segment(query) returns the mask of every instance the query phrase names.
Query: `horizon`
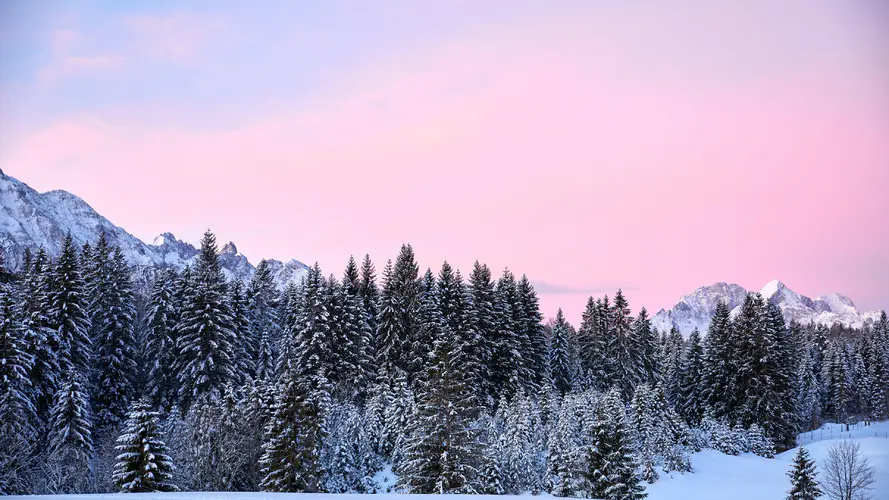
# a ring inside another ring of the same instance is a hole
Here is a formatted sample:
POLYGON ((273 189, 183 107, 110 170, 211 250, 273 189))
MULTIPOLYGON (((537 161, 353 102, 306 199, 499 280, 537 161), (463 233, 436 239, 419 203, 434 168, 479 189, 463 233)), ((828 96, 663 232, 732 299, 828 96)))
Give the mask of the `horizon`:
POLYGON ((341 274, 349 255, 370 254, 379 272, 403 243, 412 243, 421 267, 437 270, 444 260, 467 273, 475 259, 488 264, 496 277, 506 267, 534 282, 547 319, 560 307, 575 326, 588 298, 624 290, 634 314, 644 305, 652 316, 701 286, 725 281, 755 292, 775 278, 809 298, 838 292, 851 298, 861 311, 886 309, 889 302, 889 195, 889 29, 887 5, 871 0, 824 2, 741 2, 681 8, 564 1, 548 7, 534 2, 430 3, 271 2, 262 11, 234 3, 5 3, 0 9, 0 169, 41 192, 59 189, 78 195, 103 216, 148 244, 165 231, 194 245, 207 227, 256 263, 262 258, 319 262, 326 273, 341 274))

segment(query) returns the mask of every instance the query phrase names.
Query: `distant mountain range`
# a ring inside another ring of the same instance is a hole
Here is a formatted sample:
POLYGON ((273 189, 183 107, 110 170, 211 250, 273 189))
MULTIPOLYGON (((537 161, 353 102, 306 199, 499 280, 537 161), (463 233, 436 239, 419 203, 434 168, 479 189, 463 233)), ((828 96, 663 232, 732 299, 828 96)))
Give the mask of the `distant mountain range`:
MULTIPOLYGON (((81 198, 62 190, 39 193, 24 183, 0 171, 0 247, 4 252, 7 266, 16 269, 21 265, 26 249, 34 250, 41 246, 51 255, 59 255, 65 235, 70 233, 75 242, 81 245, 87 242, 93 243, 103 231, 110 242, 120 247, 128 263, 133 266, 137 277, 144 276, 159 268, 171 268, 179 270, 193 263, 199 251, 195 246, 178 239, 170 233, 163 233, 150 244, 142 241, 96 212, 81 198)), ((238 278, 249 281, 255 271, 255 266, 230 242, 221 249, 220 259, 223 271, 228 279, 238 278)), ((285 262, 269 259, 276 282, 283 288, 290 281, 298 282, 307 273, 308 267, 297 259, 285 262)))
MULTIPOLYGON (((804 324, 815 323, 830 326, 837 323, 850 327, 858 328, 874 322, 880 317, 881 311, 862 312, 857 309, 851 299, 843 295, 836 293, 812 299, 793 291, 780 281, 775 280, 765 285, 759 292, 768 300, 782 310, 786 321, 794 320, 804 324)), ((696 328, 705 335, 719 300, 725 300, 735 316, 749 291, 736 284, 719 283, 702 287, 689 294, 683 296, 675 306, 668 310, 661 309, 652 319, 652 326, 662 331, 670 330, 674 326, 686 336, 696 328)))

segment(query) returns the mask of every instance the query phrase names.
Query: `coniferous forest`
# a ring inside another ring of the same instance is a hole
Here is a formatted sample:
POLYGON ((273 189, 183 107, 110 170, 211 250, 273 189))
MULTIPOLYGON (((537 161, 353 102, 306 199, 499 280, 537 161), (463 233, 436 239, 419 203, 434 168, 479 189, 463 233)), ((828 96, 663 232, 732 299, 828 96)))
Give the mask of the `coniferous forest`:
POLYGON ((265 262, 260 262, 250 283, 224 279, 214 234, 205 233, 197 263, 183 271, 157 270, 147 290, 137 287, 122 254, 102 237, 81 249, 68 237, 60 256, 29 252, 21 269, 0 272, 0 493, 57 493, 185 490, 360 493, 376 492, 514 494, 526 492, 611 499, 639 499, 661 471, 692 472, 688 454, 708 447, 729 454, 749 452, 768 457, 794 446, 796 435, 823 423, 886 418, 889 413, 889 325, 885 313, 874 326, 857 330, 785 323, 781 310, 757 294, 749 294, 736 315, 721 303, 706 333, 654 332, 644 307, 634 311, 619 289, 611 297, 589 298, 581 324, 571 326, 560 313, 545 325, 531 281, 506 270, 499 275, 477 262, 465 277, 447 263, 422 273, 408 244, 379 271, 369 256, 348 261, 342 274, 325 274, 316 263, 303 281, 279 290, 265 262))

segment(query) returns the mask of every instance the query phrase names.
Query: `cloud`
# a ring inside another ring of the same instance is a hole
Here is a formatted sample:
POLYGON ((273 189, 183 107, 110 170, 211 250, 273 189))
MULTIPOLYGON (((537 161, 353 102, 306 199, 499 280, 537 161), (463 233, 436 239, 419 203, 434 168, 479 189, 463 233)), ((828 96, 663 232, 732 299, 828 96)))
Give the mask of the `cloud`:
POLYGON ((103 52, 90 54, 84 47, 85 43, 81 34, 77 31, 70 29, 55 29, 51 35, 51 51, 50 62, 38 71, 38 81, 43 84, 52 84, 63 78, 85 73, 109 70, 123 67, 126 61, 125 57, 117 53, 103 52))
POLYGON ((205 49, 226 32, 227 24, 223 18, 215 16, 208 16, 184 13, 175 13, 166 15, 144 15, 125 18, 120 22, 128 28, 130 39, 130 50, 141 55, 184 64, 194 63, 205 49))
POLYGON ((632 286, 600 285, 580 287, 534 280, 533 285, 536 291, 541 294, 547 294, 560 295, 565 294, 569 295, 584 294, 615 293, 619 288, 626 292, 638 289, 632 286))

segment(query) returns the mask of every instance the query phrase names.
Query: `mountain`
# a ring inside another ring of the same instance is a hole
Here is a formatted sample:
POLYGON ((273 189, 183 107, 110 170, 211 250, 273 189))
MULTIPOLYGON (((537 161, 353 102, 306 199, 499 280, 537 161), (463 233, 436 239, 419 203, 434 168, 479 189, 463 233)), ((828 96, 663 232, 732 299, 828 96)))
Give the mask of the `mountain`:
MULTIPOLYGON (((837 323, 850 327, 859 328, 867 324, 871 324, 879 318, 880 311, 860 312, 848 297, 836 293, 812 299, 793 291, 780 281, 774 279, 758 291, 768 300, 782 310, 786 321, 794 320, 806 324, 812 322, 829 326, 837 323)), ((719 301, 724 299, 732 311, 732 316, 737 315, 748 291, 736 284, 718 283, 700 288, 689 294, 682 296, 677 304, 670 310, 661 309, 652 319, 652 327, 664 332, 675 326, 681 332, 687 335, 696 328, 705 334, 719 301)))
MULTIPOLYGON (((0 247, 4 252, 7 267, 15 269, 21 265, 26 249, 44 248, 52 255, 59 255, 65 235, 70 233, 74 241, 80 245, 88 242, 93 243, 103 231, 109 242, 119 247, 128 263, 134 267, 134 274, 139 282, 144 282, 157 268, 172 268, 180 270, 193 263, 199 251, 195 246, 180 240, 170 233, 163 233, 150 244, 145 243, 99 214, 82 199, 68 192, 59 190, 40 193, 19 180, 4 174, 0 169, 0 247)), ((230 241, 220 251, 220 261, 227 279, 249 280, 255 272, 255 266, 230 241)), ((308 266, 296 260, 285 262, 269 260, 277 284, 282 288, 290 281, 298 282, 307 272, 308 266)))

